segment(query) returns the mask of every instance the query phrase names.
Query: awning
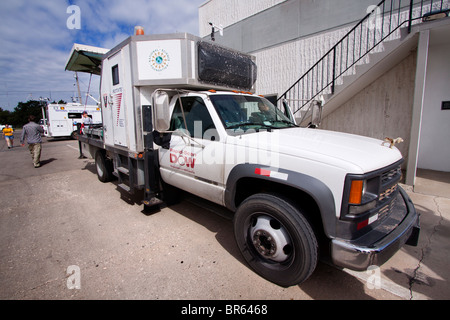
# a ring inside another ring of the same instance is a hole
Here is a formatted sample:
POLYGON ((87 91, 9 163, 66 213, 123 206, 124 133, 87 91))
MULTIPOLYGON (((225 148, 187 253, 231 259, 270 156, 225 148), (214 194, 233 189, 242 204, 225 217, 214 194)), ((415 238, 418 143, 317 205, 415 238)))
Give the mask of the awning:
POLYGON ((85 45, 78 44, 74 44, 68 61, 66 65, 65 70, 78 72, 84 72, 99 75, 101 74, 101 65, 102 59, 105 53, 109 52, 109 49, 102 48, 85 45))

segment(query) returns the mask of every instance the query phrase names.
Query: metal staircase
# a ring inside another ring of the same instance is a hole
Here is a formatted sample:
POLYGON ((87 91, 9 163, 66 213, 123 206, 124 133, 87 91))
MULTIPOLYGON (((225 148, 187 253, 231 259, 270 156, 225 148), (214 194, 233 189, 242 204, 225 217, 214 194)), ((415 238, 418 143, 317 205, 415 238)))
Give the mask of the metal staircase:
MULTIPOLYGON (((449 12, 448 0, 427 1, 423 0, 383 0, 377 5, 371 7, 371 11, 360 21, 304 74, 285 92, 280 96, 277 102, 281 109, 284 101, 288 103, 298 122, 307 121, 313 112, 312 102, 323 97, 325 101, 323 109, 324 115, 331 112, 331 101, 335 99, 334 104, 346 102, 345 91, 352 86, 360 86, 365 83, 361 78, 365 74, 367 79, 370 72, 366 72, 376 64, 382 66, 383 57, 391 55, 401 46, 406 47, 412 43, 407 41, 412 25, 434 19, 448 16, 449 12)), ((402 55, 397 55, 398 60, 402 55)), ((384 69, 389 66, 385 64, 384 69)))

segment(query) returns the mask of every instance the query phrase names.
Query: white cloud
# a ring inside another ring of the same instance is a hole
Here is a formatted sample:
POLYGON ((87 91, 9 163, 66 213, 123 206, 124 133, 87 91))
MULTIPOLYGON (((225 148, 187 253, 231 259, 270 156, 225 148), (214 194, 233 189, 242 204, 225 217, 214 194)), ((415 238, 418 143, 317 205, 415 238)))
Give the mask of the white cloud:
MULTIPOLYGON (((121 0, 76 0, 70 1, 52 0, 16 0, 12 1, 0 1, 0 108, 11 110, 21 101, 27 101, 31 96, 34 100, 41 96, 68 100, 75 91, 73 74, 63 70, 74 42, 103 47, 111 48, 133 33, 135 25, 142 25, 145 29, 146 34, 181 32, 198 33, 198 8, 205 0, 167 0, 163 1, 147 0, 135 0, 131 1, 121 0), (79 6, 81 11, 81 30, 68 30, 66 23, 70 15, 66 11, 70 3, 79 6)), ((98 98, 98 77, 94 76, 90 92, 98 98)), ((82 91, 86 91, 89 81, 89 75, 80 75, 82 91)))

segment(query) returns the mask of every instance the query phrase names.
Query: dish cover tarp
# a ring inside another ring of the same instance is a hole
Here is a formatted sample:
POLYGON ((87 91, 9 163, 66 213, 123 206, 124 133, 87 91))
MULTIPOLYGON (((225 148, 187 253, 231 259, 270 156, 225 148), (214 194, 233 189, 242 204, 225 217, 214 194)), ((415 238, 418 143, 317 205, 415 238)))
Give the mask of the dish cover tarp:
POLYGON ((91 46, 78 44, 74 44, 68 61, 66 65, 65 70, 78 72, 84 72, 99 75, 101 74, 101 67, 102 59, 105 53, 106 53, 110 50, 108 49, 91 46))
POLYGON ((239 52, 207 42, 199 41, 198 44, 198 74, 199 80, 209 83, 247 90, 251 90, 257 78, 257 67, 250 55, 239 52))

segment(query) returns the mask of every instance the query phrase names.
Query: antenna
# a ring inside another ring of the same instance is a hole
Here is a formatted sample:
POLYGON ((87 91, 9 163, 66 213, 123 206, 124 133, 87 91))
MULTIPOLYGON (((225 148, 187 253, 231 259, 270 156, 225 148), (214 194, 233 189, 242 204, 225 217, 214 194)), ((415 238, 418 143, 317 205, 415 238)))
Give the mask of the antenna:
POLYGON ((209 24, 212 28, 211 35, 211 40, 214 41, 215 41, 215 29, 218 29, 219 31, 220 36, 223 36, 223 26, 221 25, 218 26, 214 24, 211 22, 209 22, 209 24))

